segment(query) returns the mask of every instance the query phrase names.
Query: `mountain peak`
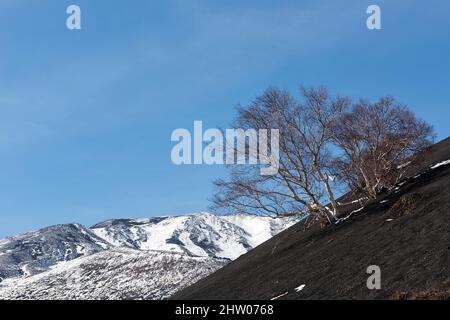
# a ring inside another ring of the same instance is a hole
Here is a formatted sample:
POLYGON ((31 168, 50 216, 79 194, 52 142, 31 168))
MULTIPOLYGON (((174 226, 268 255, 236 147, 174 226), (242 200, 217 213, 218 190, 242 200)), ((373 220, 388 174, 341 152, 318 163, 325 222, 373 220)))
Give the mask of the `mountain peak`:
POLYGON ((185 215, 142 218, 138 219, 111 219, 96 224, 89 228, 77 223, 61 224, 46 227, 39 230, 17 235, 0 241, 0 278, 4 279, 14 277, 28 276, 43 272, 61 262, 68 261, 100 252, 113 248, 128 248, 143 251, 160 251, 176 253, 191 256, 217 258, 232 260, 238 257, 292 224, 292 220, 274 224, 273 219, 263 218, 258 218, 258 223, 251 222, 256 218, 251 217, 229 216, 216 216, 204 211, 185 215))
POLYGON ((117 247, 128 247, 141 250, 153 250, 183 253, 193 256, 205 256, 229 259, 235 259, 257 245, 267 240, 280 231, 293 224, 293 221, 283 220, 275 220, 270 218, 256 217, 248 217, 239 215, 225 216, 218 216, 205 212, 199 212, 186 215, 160 217, 141 219, 128 219, 110 220, 94 225, 91 229, 99 237, 117 247))

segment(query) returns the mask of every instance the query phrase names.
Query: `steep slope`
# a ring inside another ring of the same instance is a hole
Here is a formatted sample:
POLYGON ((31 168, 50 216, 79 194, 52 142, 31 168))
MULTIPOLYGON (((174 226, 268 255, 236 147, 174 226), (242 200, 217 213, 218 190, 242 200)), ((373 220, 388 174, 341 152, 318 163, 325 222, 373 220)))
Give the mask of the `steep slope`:
POLYGON ((9 279, 0 285, 0 299, 50 299, 54 300, 91 299, 113 300, 122 299, 164 299, 179 290, 218 269, 229 261, 205 257, 191 257, 184 254, 150 251, 141 251, 125 248, 117 248, 97 253, 93 255, 58 264, 50 271, 23 279, 9 279))
POLYGON ((316 227, 306 230, 300 222, 209 276, 175 294, 172 299, 371 299, 449 297, 450 287, 450 160, 450 140, 447 139, 429 149, 420 163, 412 164, 410 176, 394 188, 338 224, 322 229, 316 227), (381 270, 381 290, 368 290, 366 283, 369 276, 366 272, 369 265, 378 265, 381 270))

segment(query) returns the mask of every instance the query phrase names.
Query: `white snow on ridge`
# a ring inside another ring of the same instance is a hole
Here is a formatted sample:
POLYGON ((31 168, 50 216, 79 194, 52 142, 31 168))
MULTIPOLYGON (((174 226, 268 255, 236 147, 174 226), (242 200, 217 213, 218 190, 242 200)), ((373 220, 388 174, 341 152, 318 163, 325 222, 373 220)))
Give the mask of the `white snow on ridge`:
POLYGON ((94 226, 91 230, 99 237, 117 247, 130 247, 136 249, 148 251, 154 250, 161 251, 168 251, 178 253, 186 253, 193 256, 226 258, 233 260, 295 223, 295 221, 284 219, 275 219, 267 217, 248 216, 243 215, 217 216, 203 212, 188 215, 141 219, 113 220, 94 226))
POLYGON ((257 246, 262 243, 266 241, 283 230, 287 228, 293 224, 292 220, 280 219, 276 219, 265 217, 252 216, 240 215, 223 216, 222 218, 244 229, 250 235, 249 239, 253 247, 257 246))

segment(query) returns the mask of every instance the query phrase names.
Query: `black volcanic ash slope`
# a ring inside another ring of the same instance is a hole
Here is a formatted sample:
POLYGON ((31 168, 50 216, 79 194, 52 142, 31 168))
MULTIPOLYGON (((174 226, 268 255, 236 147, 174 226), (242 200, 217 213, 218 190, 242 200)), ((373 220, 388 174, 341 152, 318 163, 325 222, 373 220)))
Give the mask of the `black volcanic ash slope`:
POLYGON ((393 190, 383 195, 347 220, 335 226, 331 226, 322 230, 315 228, 305 231, 300 223, 283 232, 211 275, 175 294, 171 299, 271 299, 275 297, 279 299, 382 299, 450 297, 450 164, 443 164, 431 170, 433 165, 450 159, 450 138, 430 147, 418 165, 414 165, 410 178, 393 190), (369 290, 366 285, 367 277, 366 270, 369 265, 378 265, 381 269, 381 290, 369 290))

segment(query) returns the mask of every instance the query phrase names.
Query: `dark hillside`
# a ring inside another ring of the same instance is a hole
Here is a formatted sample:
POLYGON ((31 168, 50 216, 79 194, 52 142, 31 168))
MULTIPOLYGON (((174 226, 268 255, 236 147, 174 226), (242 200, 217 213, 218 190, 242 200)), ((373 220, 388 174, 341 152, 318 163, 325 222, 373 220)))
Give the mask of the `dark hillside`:
POLYGON ((433 165, 450 159, 450 138, 433 146, 425 152, 420 162, 412 166, 410 178, 405 181, 341 223, 321 229, 314 227, 306 231, 300 222, 204 279, 174 295, 172 299, 270 299, 281 295, 280 299, 386 299, 409 298, 449 298, 450 281, 450 163, 431 169, 433 165), (366 285, 367 277, 366 270, 369 265, 378 265, 381 269, 381 290, 369 290, 366 285), (294 289, 306 285, 298 292, 294 289))

